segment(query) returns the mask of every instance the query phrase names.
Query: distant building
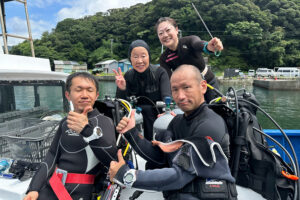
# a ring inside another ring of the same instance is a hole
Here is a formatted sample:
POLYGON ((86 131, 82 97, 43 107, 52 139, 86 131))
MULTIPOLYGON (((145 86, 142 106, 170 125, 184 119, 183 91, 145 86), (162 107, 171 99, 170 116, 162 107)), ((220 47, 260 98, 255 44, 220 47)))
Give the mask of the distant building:
POLYGON ((102 61, 98 63, 95 64, 95 67, 101 69, 103 69, 101 70, 105 73, 113 73, 112 69, 113 71, 113 69, 117 70, 118 68, 118 62, 115 60, 105 60, 107 61, 102 61))
POLYGON ((127 72, 130 68, 131 70, 132 66, 129 60, 127 59, 123 59, 118 62, 118 67, 120 67, 122 72, 127 72))
POLYGON ((78 62, 72 61, 66 61, 54 60, 55 70, 57 72, 63 72, 67 73, 78 72, 86 72, 87 70, 87 65, 86 63, 80 64, 78 62))

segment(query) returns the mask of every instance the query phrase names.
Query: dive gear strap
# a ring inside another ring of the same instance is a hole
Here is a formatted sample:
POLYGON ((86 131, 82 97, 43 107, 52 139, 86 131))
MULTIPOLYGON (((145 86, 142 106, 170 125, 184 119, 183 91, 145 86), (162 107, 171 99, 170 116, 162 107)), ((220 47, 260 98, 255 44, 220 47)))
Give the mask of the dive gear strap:
POLYGON ((59 200, 72 200, 72 198, 66 189, 64 185, 67 183, 82 184, 94 184, 95 175, 87 174, 68 173, 66 170, 59 169, 57 168, 54 172, 52 176, 49 181, 51 187, 53 191, 59 200))

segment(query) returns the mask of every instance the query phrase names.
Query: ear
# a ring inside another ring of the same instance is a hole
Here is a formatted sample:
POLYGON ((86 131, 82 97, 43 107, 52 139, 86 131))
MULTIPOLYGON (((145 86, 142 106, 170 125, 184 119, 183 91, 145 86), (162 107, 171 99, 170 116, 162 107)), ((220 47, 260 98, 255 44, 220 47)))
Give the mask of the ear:
POLYGON ((65 96, 68 100, 69 102, 70 100, 70 95, 68 91, 65 91, 65 96))
POLYGON ((97 92, 96 96, 96 100, 97 100, 99 96, 99 92, 97 92))
POLYGON ((207 84, 206 80, 202 80, 200 83, 201 89, 202 94, 205 94, 207 90, 207 84))

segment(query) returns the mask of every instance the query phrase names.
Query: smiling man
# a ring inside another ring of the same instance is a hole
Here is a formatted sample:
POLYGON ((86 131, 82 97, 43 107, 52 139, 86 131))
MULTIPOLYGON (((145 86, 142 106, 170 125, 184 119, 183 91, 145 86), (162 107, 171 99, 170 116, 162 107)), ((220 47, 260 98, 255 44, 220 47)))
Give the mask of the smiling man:
POLYGON ((129 119, 125 117, 121 120, 116 129, 123 134, 135 150, 145 159, 154 163, 167 166, 166 168, 142 171, 127 168, 120 152, 118 152, 118 162, 112 160, 109 172, 110 178, 126 186, 142 189, 163 191, 165 199, 170 200, 227 199, 234 200, 237 196, 234 181, 229 168, 227 158, 224 153, 229 154, 229 137, 224 120, 207 106, 204 99, 204 95, 207 88, 205 79, 203 81, 200 71, 195 66, 189 65, 182 65, 174 71, 171 77, 171 84, 172 96, 176 103, 185 113, 175 116, 169 125, 167 131, 161 133, 159 137, 162 141, 153 141, 152 143, 139 137, 135 124, 134 115, 129 119))
POLYGON ((88 73, 82 72, 71 74, 67 79, 66 84, 66 90, 65 94, 68 100, 72 102, 74 106, 74 111, 70 111, 65 119, 62 120, 44 161, 32 180, 29 187, 27 196, 23 200, 50 199, 65 199, 63 200, 78 199, 87 200, 91 199, 94 186, 94 180, 96 175, 104 176, 111 161, 115 159, 116 153, 116 142, 113 121, 99 113, 97 109, 92 108, 99 94, 98 87, 98 83, 94 76, 88 73))

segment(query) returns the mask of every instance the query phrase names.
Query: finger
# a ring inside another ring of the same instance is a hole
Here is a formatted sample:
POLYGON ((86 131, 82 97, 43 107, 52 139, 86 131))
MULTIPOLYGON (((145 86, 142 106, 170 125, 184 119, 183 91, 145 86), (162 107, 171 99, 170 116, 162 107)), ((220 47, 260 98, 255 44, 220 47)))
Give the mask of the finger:
POLYGON ((156 140, 153 140, 152 143, 152 145, 156 146, 160 144, 160 142, 156 140))
POLYGON ((172 111, 170 113, 172 116, 176 116, 176 114, 172 111))
POLYGON ((124 161, 123 154, 122 156, 122 151, 120 148, 118 151, 118 155, 117 153, 118 157, 118 161, 121 162, 119 161, 124 161))
POLYGON ((119 74, 120 75, 122 75, 122 72, 120 67, 118 68, 119 74))
POLYGON ((113 70, 113 71, 117 77, 119 75, 117 71, 114 69, 113 70))
POLYGON ((135 114, 136 110, 134 109, 133 109, 130 116, 130 120, 134 120, 135 118, 135 114))
POLYGON ((87 115, 87 113, 93 110, 94 109, 90 106, 86 106, 84 109, 84 112, 83 110, 82 114, 87 115))

